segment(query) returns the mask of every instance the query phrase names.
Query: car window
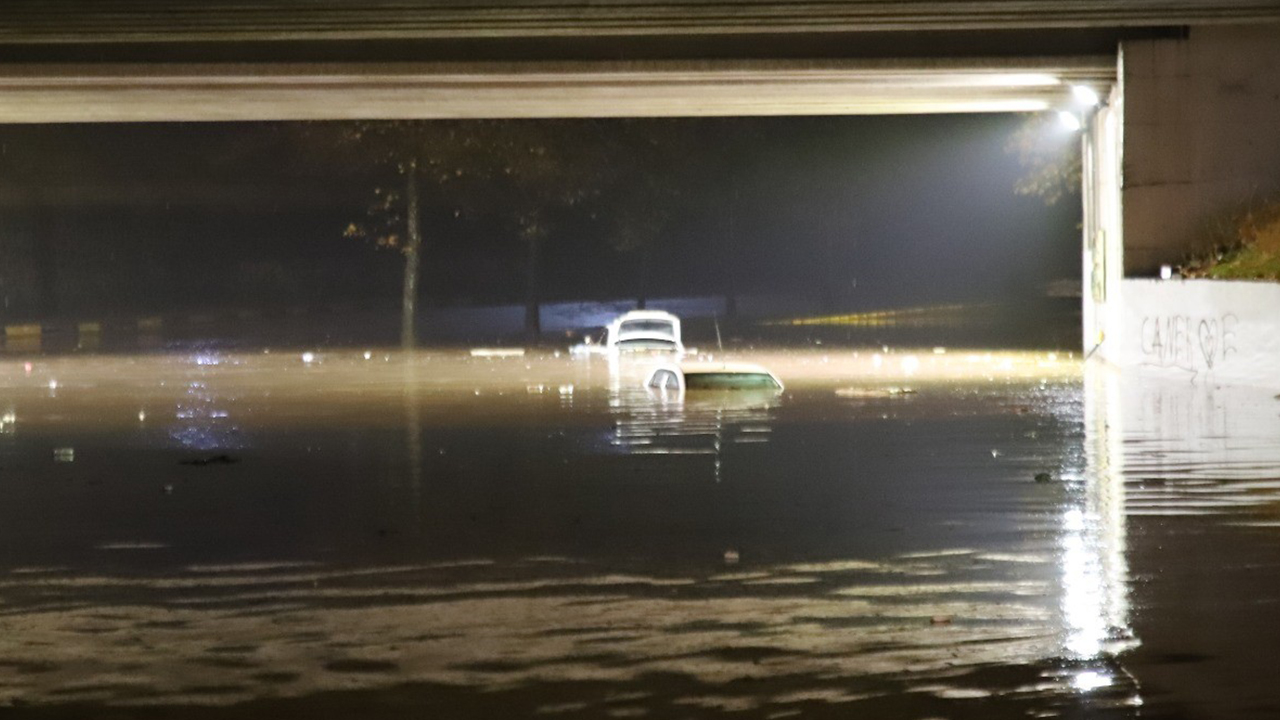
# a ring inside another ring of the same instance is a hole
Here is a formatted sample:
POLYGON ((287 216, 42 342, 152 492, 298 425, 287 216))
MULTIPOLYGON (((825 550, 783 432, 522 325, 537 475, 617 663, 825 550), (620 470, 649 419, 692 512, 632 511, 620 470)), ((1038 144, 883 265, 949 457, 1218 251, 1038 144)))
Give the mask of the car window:
POLYGON ((649 386, 654 388, 679 390, 679 382, 674 372, 667 370, 659 370, 654 373, 649 382, 649 386))
POLYGON ((733 372, 706 372, 704 373, 687 373, 685 379, 686 389, 691 390, 720 389, 779 389, 780 385, 772 376, 767 373, 733 372))
POLYGON ((619 327, 619 333, 652 333, 668 335, 674 335, 674 330, 672 325, 669 321, 655 320, 632 320, 622 322, 619 327))
POLYGON ((650 349, 665 350, 674 349, 676 346, 674 342, 669 340, 648 338, 633 338, 622 340, 616 343, 617 347, 625 349, 650 349))

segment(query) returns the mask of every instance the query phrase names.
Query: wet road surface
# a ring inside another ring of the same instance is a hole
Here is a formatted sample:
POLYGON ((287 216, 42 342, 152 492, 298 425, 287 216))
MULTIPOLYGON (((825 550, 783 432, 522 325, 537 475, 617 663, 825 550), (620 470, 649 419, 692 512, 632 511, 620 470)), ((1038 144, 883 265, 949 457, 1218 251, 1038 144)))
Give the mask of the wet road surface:
POLYGON ((2 359, 0 368, 0 717, 762 717, 1265 717, 1275 713, 1269 658, 1276 594, 1276 496, 1280 483, 1280 403, 1266 392, 1140 383, 1053 354, 854 350, 730 354, 766 364, 788 384, 783 394, 654 395, 640 386, 648 361, 374 351, 231 353, 211 351, 170 354, 2 359))

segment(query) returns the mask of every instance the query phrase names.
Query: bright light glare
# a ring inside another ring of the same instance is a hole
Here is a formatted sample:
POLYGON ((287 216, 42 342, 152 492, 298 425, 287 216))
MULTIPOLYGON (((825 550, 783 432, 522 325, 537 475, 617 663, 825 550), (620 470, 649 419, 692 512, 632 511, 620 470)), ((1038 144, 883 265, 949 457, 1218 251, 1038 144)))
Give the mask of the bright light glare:
POLYGON ((907 375, 912 375, 919 369, 920 363, 919 359, 914 354, 903 358, 901 362, 903 372, 907 375))
POLYGON ((1058 112, 1058 117, 1061 124, 1067 131, 1072 132, 1079 131, 1082 127, 1080 118, 1073 112, 1063 110, 1058 112))
POLYGON ((1073 96, 1077 102, 1086 107, 1096 107, 1100 102, 1099 96, 1092 88, 1082 85, 1072 85, 1072 92, 1073 96))
POLYGON ((1095 671, 1083 671, 1073 678, 1073 686, 1079 691, 1087 692, 1112 685, 1112 677, 1095 671))

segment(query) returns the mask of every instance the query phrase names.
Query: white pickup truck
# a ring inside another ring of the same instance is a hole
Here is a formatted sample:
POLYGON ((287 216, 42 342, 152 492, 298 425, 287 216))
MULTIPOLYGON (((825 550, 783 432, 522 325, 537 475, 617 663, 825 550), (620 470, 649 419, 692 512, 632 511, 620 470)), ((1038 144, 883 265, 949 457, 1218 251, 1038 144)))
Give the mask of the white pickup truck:
POLYGON ((681 323, 678 317, 665 311, 643 310, 633 310, 618 316, 606 328, 603 340, 597 343, 585 343, 571 348, 572 354, 596 354, 650 352, 684 354, 686 350, 681 339, 681 323))

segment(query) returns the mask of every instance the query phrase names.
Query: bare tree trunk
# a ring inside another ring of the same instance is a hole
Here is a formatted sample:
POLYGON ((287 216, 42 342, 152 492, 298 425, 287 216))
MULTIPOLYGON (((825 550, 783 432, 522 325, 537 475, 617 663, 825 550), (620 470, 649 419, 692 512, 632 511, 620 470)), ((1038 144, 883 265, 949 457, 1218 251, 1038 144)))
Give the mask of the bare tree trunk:
POLYGON ((525 330, 528 337, 532 340, 538 340, 541 335, 540 306, 540 290, 541 238, 539 232, 529 232, 527 236, 526 290, 525 311, 525 330))
POLYGON ((407 208, 407 241, 404 248, 405 264, 402 299, 401 345, 405 350, 412 349, 416 346, 416 306, 420 268, 420 252, 422 241, 419 217, 419 204, 416 159, 410 161, 407 168, 406 194, 407 208))
MULTIPOLYGON (((722 275, 724 285, 725 309, 726 320, 736 320, 738 312, 737 294, 738 290, 737 273, 737 266, 732 260, 725 264, 722 275)), ((727 238, 722 238, 722 257, 735 258, 736 254, 728 251, 737 246, 736 229, 736 216, 739 193, 735 186, 728 216, 728 231, 727 238)))

